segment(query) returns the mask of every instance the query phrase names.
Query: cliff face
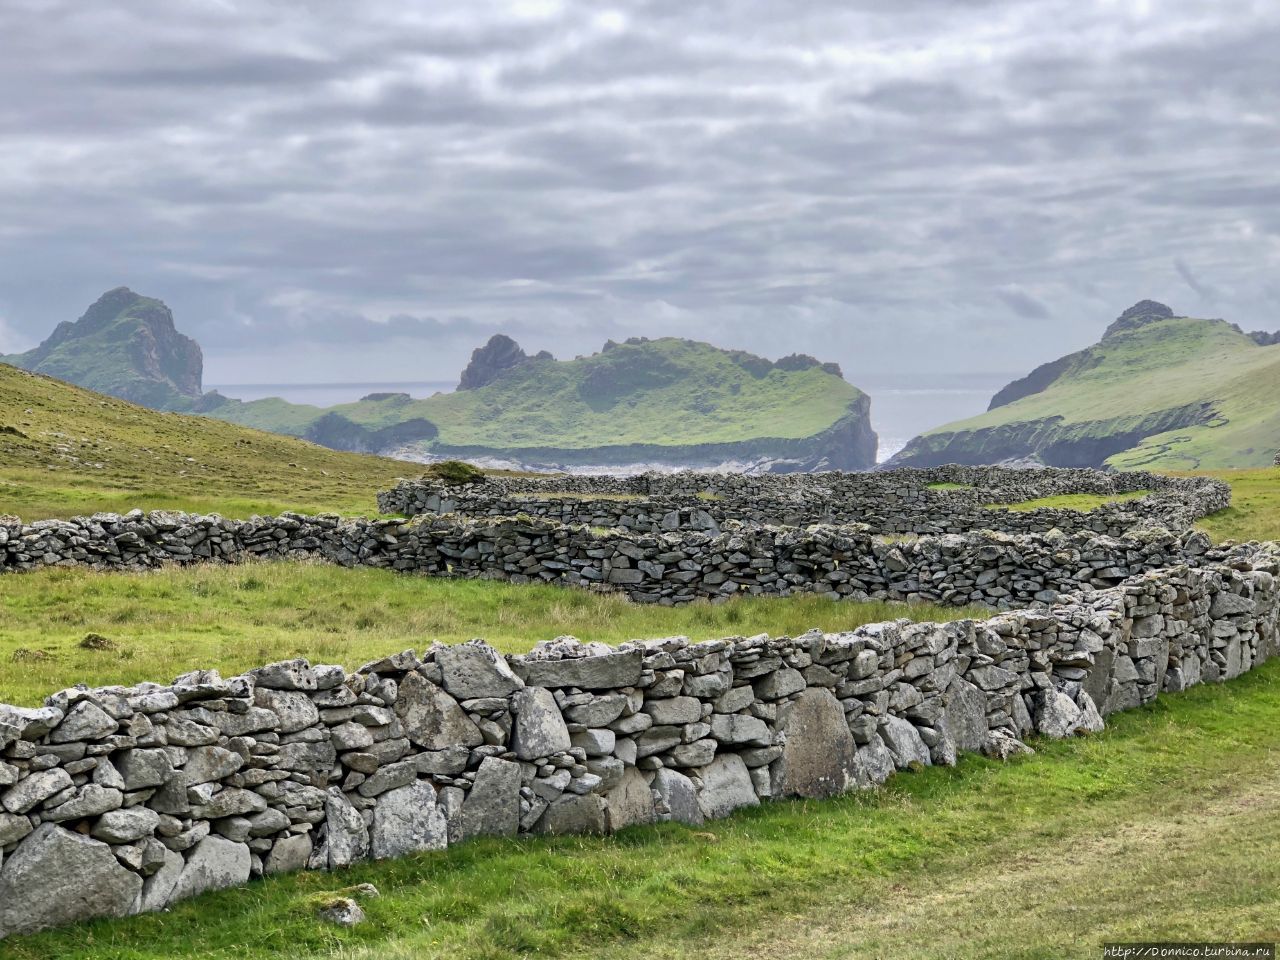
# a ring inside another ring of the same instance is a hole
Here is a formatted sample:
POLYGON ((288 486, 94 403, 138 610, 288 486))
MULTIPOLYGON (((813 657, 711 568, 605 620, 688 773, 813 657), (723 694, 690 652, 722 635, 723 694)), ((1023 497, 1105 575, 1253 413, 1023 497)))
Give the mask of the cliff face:
POLYGON ((65 380, 74 384, 154 408, 178 410, 190 409, 202 396, 202 352, 197 342, 177 332, 171 311, 161 301, 139 295, 122 286, 103 294, 76 323, 61 322, 44 342, 27 353, 0 358, 2 362, 65 380))
POLYGON ((933 466, 948 463, 979 465, 1014 461, 1057 466, 1110 466, 1129 469, 1180 469, 1262 466, 1271 458, 1274 437, 1280 428, 1280 403, 1273 388, 1280 371, 1280 350, 1267 335, 1247 334, 1224 320, 1179 317, 1165 305, 1146 299, 1125 311, 1107 327, 1097 344, 1044 365, 996 393, 986 414, 939 428, 915 438, 889 462, 890 466, 933 466))

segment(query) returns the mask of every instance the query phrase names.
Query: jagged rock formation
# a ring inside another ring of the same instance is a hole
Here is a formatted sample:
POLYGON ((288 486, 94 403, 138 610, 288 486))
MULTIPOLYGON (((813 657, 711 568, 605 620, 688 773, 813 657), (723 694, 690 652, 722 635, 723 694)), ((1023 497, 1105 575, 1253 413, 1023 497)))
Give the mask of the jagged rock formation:
POLYGON ((76 323, 61 322, 44 342, 28 353, 0 357, 1 362, 62 379, 80 386, 158 409, 190 410, 202 397, 202 353, 198 343, 177 331, 171 311, 162 301, 138 295, 124 286, 104 293, 76 323))
POLYGON ((944 463, 983 464, 1012 462, 1056 466, 1113 466, 1125 469, 1185 469, 1263 466, 1270 459, 1271 439, 1280 429, 1280 401, 1270 402, 1280 371, 1280 336, 1247 333, 1225 320, 1179 317, 1165 304, 1145 299, 1126 310, 1107 327, 1099 343, 1041 366, 996 393, 986 414, 937 428, 912 440, 888 465, 927 467, 944 463))
POLYGON ((510 369, 528 361, 529 357, 512 338, 502 334, 496 334, 485 345, 473 351, 470 362, 461 374, 458 390, 473 390, 487 385, 497 379, 510 369))

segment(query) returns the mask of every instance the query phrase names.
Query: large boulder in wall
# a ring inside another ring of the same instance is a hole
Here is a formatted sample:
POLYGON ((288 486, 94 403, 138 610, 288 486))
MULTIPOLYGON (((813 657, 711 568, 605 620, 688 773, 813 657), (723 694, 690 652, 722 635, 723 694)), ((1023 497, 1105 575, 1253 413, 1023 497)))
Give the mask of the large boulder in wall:
POLYGON ((840 703, 827 688, 813 687, 804 691, 792 704, 781 726, 784 738, 782 755, 770 766, 774 796, 797 796, 814 799, 835 796, 853 789, 866 779, 859 760, 856 745, 840 703))
POLYGON ((0 939, 13 934, 23 934, 95 917, 122 917, 134 912, 140 900, 143 882, 140 876, 120 865, 109 845, 46 822, 35 828, 4 861, 0 874, 0 939))
POLYGON ((627 767, 619 783, 605 795, 607 828, 611 831, 616 831, 632 825, 652 824, 656 818, 653 796, 650 786, 644 775, 634 767, 627 767))
POLYGON ((973 684, 958 676, 947 688, 944 698, 945 707, 942 723, 943 728, 954 744, 957 752, 976 752, 981 750, 988 734, 986 695, 973 684))
POLYGON ((698 796, 699 806, 705 818, 714 819, 725 817, 741 807, 759 805, 759 800, 755 792, 750 773, 743 760, 738 754, 725 754, 716 758, 711 764, 697 769, 697 773, 703 784, 698 796))

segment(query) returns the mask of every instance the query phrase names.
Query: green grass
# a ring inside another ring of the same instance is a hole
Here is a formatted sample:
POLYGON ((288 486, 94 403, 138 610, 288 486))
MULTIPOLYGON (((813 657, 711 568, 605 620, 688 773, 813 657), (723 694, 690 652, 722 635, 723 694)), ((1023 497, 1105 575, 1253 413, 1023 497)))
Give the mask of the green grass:
POLYGON ((400 477, 421 472, 415 465, 383 458, 334 451, 310 443, 201 417, 154 411, 0 364, 0 513, 16 514, 27 520, 133 509, 181 509, 235 516, 291 510, 376 514, 375 493, 400 477))
POLYGON ((926 484, 926 489, 941 491, 970 490, 974 489, 972 485, 950 482, 939 482, 926 484))
POLYGON ((797 635, 817 625, 831 632, 904 616, 923 621, 986 615, 980 610, 903 604, 837 602, 809 595, 786 600, 743 597, 716 605, 703 602, 674 607, 636 605, 619 595, 556 587, 418 577, 371 569, 346 569, 316 563, 275 562, 174 568, 147 573, 99 573, 61 568, 5 576, 0 594, 0 702, 34 704, 52 691, 83 681, 97 685, 160 681, 199 667, 216 667, 228 675, 268 662, 297 656, 354 666, 409 647, 421 649, 437 639, 453 643, 481 636, 505 652, 518 652, 565 633, 606 642, 681 634, 700 640, 743 634, 797 635), (91 651, 78 645, 91 632, 113 641, 115 650, 91 651))
MULTIPOLYGON (((402 398, 344 404, 329 409, 363 427, 378 430, 413 418, 424 418, 439 427, 438 443, 454 446, 477 445, 492 449, 541 448, 576 450, 639 444, 677 446, 738 442, 764 438, 808 438, 835 424, 863 394, 842 379, 817 368, 794 371, 774 369, 757 376, 731 352, 689 340, 663 338, 641 344, 621 344, 608 351, 572 361, 528 363, 485 387, 407 401, 402 398)), ((220 407, 214 415, 239 423, 301 435, 326 410, 272 399, 220 407)))
POLYGON ((1049 496, 1010 504, 996 503, 985 504, 985 510, 1008 510, 1016 512, 1026 512, 1043 508, 1068 509, 1080 511, 1089 511, 1105 505, 1137 499, 1149 495, 1151 491, 1137 491, 1120 494, 1072 494, 1049 496))
POLYGON ((956 767, 901 774, 880 791, 822 802, 774 802, 696 830, 677 825, 632 829, 614 837, 477 841, 443 852, 342 871, 278 877, 181 904, 168 913, 94 923, 4 943, 0 953, 11 960, 318 957, 352 960, 514 960, 521 957, 663 958, 688 957, 1097 957, 1103 939, 1276 940, 1280 935, 1280 787, 1280 664, 1269 664, 1230 684, 1198 688, 1110 720, 1108 732, 1089 739, 1039 744, 1038 756, 1004 765, 969 755, 956 767), (316 921, 313 905, 325 895, 364 882, 376 884, 382 896, 364 901, 368 923, 341 931, 316 921))
POLYGON ((1184 475, 1211 476, 1228 482, 1232 488, 1232 506, 1200 520, 1196 525, 1217 540, 1231 539, 1240 541, 1257 540, 1280 540, 1280 467, 1271 467, 1255 470, 1233 470, 1205 471, 1184 475))

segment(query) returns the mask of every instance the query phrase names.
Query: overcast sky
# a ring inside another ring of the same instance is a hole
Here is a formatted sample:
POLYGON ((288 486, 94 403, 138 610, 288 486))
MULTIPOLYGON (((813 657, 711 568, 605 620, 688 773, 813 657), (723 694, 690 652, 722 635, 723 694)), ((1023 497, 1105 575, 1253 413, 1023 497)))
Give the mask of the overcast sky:
POLYGON ((1090 342, 1130 302, 1151 296, 1186 314, 1226 317, 1249 329, 1280 326, 1280 5, 1273 0, 1028 0, 1019 3, 972 0, 639 0, 635 2, 241 2, 230 0, 0 0, 0 352, 28 348, 107 289, 122 284, 164 300, 206 351, 206 382, 450 379, 473 347, 498 330, 562 357, 596 350, 607 337, 680 334, 775 357, 798 350, 840 362, 851 381, 889 371, 1022 370, 1090 342))

